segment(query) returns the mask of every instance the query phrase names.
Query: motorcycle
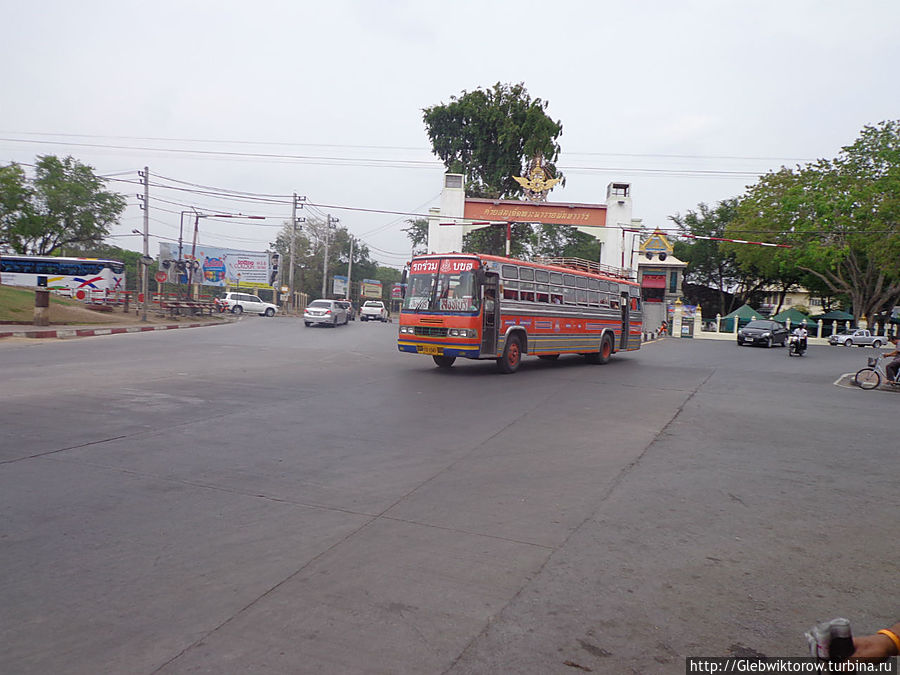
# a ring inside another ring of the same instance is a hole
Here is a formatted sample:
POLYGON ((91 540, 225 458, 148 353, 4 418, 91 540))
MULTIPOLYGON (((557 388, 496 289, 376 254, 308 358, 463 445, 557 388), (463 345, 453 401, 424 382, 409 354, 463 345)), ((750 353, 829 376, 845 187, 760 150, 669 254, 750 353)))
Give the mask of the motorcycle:
POLYGON ((803 339, 799 336, 795 335, 790 335, 788 341, 788 356, 803 356, 806 350, 806 346, 803 339))

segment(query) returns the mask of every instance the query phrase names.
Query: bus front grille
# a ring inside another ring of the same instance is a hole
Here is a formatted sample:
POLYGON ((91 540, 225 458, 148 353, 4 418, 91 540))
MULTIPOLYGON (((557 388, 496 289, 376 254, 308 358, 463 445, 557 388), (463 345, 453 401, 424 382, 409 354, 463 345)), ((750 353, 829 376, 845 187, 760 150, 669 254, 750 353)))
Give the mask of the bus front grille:
POLYGON ((447 337, 447 328, 441 327, 415 326, 415 335, 419 336, 434 337, 447 337))

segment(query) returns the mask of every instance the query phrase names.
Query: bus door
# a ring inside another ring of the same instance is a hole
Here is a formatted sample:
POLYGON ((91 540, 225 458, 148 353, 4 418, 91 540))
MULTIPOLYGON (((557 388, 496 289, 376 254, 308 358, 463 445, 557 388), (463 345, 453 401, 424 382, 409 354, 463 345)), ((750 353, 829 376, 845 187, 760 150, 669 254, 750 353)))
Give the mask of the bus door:
POLYGON ((622 322, 620 344, 620 349, 624 350, 628 348, 629 334, 630 328, 629 324, 630 312, 630 300, 628 291, 627 290, 621 293, 621 302, 622 322))
POLYGON ((497 351, 497 344, 500 310, 498 298, 499 283, 497 274, 486 274, 482 287, 482 304, 483 312, 482 335, 480 354, 494 356, 497 351))

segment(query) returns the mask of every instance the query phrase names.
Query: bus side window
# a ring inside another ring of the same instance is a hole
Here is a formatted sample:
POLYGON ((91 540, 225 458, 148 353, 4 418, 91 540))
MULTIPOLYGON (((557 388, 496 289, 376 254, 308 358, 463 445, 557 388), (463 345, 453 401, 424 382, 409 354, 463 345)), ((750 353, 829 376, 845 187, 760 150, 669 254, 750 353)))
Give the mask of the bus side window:
POLYGON ((563 290, 564 304, 571 305, 576 305, 576 292, 574 288, 565 287, 563 290))
MULTIPOLYGON (((524 301, 533 302, 535 301, 534 284, 532 283, 522 282, 520 285, 520 300, 524 301)), ((524 268, 520 270, 520 274, 525 271, 524 268)))
POLYGON ((611 295, 609 296, 610 302, 610 307, 617 310, 620 306, 619 301, 619 296, 615 295, 611 295))
POLYGON ((506 282, 503 287, 503 294, 502 296, 504 300, 518 300, 519 296, 518 287, 518 282, 506 282))
POLYGON ((588 291, 588 300, 590 305, 596 307, 599 305, 599 298, 600 294, 595 291, 588 291))
POLYGON ((536 301, 542 303, 550 303, 549 287, 547 285, 539 284, 538 283, 537 288, 536 301))
POLYGON ((552 286, 550 289, 550 298, 552 304, 563 304, 563 288, 556 286, 552 286))

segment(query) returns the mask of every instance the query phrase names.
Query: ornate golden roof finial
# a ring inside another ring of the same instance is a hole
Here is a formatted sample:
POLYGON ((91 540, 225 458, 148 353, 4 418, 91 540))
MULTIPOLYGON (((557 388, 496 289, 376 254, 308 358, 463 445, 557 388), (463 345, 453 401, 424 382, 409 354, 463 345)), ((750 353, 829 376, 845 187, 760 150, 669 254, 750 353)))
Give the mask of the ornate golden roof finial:
POLYGON ((525 177, 513 176, 513 179, 521 185, 525 191, 525 196, 527 200, 538 202, 546 201, 547 193, 561 180, 557 178, 550 178, 549 174, 543 165, 543 157, 537 154, 529 164, 528 170, 525 177))

